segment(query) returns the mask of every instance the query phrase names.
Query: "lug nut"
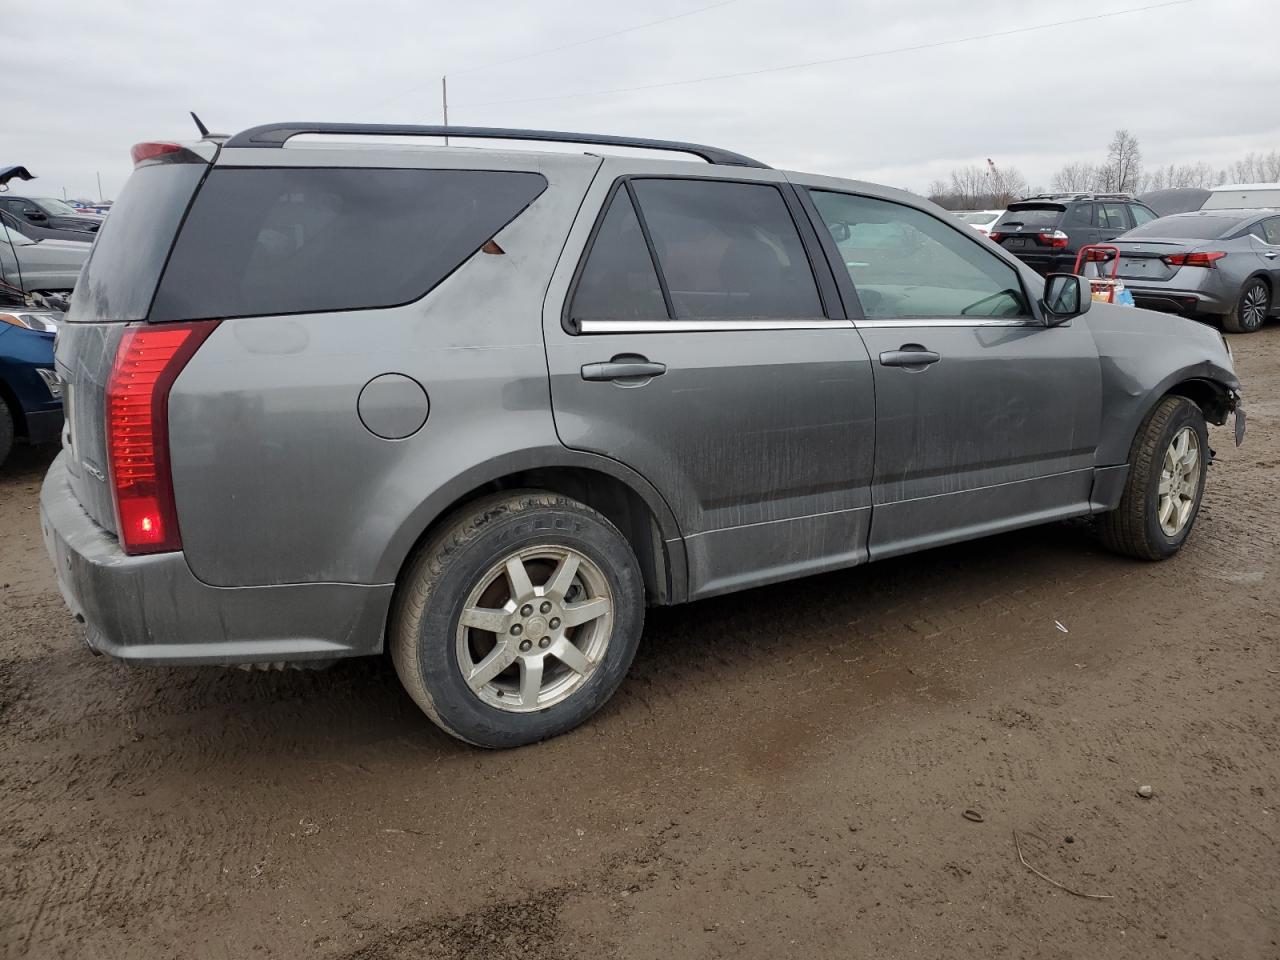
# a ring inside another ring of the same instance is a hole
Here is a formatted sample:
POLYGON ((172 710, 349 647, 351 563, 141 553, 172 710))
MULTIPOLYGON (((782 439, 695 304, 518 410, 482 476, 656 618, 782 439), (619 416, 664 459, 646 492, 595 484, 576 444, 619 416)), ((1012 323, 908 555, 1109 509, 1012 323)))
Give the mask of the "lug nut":
POLYGON ((549 622, 550 629, 559 629, 561 622, 560 618, 552 617, 549 622))
POLYGON ((511 635, 519 636, 523 631, 523 626, 518 623, 511 626, 510 631, 511 635))
POLYGON ((549 646, 551 642, 551 638, 548 636, 544 636, 539 642, 539 646, 541 649, 545 649, 549 646))
POLYGON ((552 608, 552 603, 545 601, 540 604, 540 611, 542 614, 546 614, 550 612, 552 608))
POLYGON ((524 604, 520 610, 521 616, 525 617, 529 617, 533 612, 533 608, 531 604, 524 604))
POLYGON ((532 647, 532 641, 526 638, 520 642, 519 649, 523 652, 529 651, 532 647))

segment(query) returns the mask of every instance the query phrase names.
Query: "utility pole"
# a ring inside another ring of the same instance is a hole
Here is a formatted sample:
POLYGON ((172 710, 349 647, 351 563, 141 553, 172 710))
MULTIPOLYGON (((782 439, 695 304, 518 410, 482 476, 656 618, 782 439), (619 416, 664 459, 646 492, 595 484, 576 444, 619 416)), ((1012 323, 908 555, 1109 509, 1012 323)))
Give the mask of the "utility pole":
MULTIPOLYGON (((443 125, 447 128, 449 124, 448 115, 447 88, 447 76, 442 76, 441 80, 442 90, 443 125)), ((447 134, 444 139, 445 146, 449 146, 449 141, 447 134)))
POLYGON ((97 181, 99 198, 100 203, 104 198, 101 183, 100 172, 96 172, 97 181))

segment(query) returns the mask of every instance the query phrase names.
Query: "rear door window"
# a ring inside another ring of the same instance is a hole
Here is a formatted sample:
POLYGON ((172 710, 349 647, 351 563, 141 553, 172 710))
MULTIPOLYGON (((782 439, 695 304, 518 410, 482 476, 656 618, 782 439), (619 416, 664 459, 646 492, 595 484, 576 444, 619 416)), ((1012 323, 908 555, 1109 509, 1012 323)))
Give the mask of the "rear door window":
POLYGON ((454 170, 310 168, 214 168, 200 190, 175 245, 151 311, 151 320, 166 320, 271 315, 387 307, 412 302, 429 292, 532 203, 546 188, 546 180, 538 173, 454 170))
POLYGON ((1093 203, 1083 202, 1073 205, 1065 219, 1065 225, 1069 227, 1090 227, 1093 223, 1093 203))
POLYGON ((778 187, 766 184, 690 179, 636 179, 631 182, 639 205, 639 215, 650 236, 676 319, 806 319, 824 316, 814 276, 796 226, 778 187))
POLYGON ((970 236, 913 207, 876 198, 814 190, 811 198, 842 256, 867 319, 893 319, 939 317, 1023 317, 1031 314, 1016 270, 970 236))
POLYGON ((1128 230, 1130 226, 1125 210, 1125 205, 1121 203, 1101 203, 1097 205, 1098 217, 1098 225, 1101 229, 1123 231, 1128 230))
POLYGON ((597 232, 577 283, 570 314, 575 321, 590 319, 669 319, 659 280, 644 236, 627 190, 623 187, 616 190, 608 210, 597 232))
POLYGON ((1263 222, 1263 226, 1265 237, 1265 242, 1274 245, 1280 245, 1280 218, 1271 218, 1263 222))

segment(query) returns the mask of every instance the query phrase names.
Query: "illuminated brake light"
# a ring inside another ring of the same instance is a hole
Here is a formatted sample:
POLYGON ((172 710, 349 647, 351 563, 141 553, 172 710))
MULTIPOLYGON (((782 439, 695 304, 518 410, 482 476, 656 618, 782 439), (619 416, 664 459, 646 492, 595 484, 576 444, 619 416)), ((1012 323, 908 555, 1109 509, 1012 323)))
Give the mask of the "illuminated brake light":
POLYGON ((120 541, 127 555, 180 550, 182 545, 177 523, 168 446, 168 395, 174 381, 194 353, 217 325, 218 321, 128 327, 118 347, 105 392, 107 457, 120 541))
POLYGON ((170 154, 174 154, 183 150, 182 146, 176 143, 166 142, 142 142, 134 145, 131 149, 131 156, 135 166, 143 162, 170 154))
POLYGON ((1162 258, 1167 265, 1179 267, 1186 266, 1214 268, 1216 262, 1226 256, 1227 252, 1217 251, 1210 252, 1198 252, 1169 255, 1162 258))

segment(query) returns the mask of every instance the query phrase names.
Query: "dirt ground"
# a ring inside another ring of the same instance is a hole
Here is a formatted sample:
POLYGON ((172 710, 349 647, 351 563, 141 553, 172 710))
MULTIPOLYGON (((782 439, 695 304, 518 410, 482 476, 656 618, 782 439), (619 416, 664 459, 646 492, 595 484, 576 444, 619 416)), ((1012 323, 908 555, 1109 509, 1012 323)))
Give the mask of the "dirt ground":
POLYGON ((1151 566, 1102 553, 1083 524, 1048 527, 651 614, 638 661, 618 697, 585 729, 530 749, 486 754, 449 740, 416 711, 385 661, 348 662, 323 672, 258 674, 230 670, 132 668, 88 654, 56 590, 38 530, 37 489, 51 453, 24 450, 0 475, 0 956, 99 958, 706 958, 1280 957, 1280 580, 1280 512, 1275 509, 1280 451, 1280 324, 1232 341, 1248 396, 1249 439, 1238 451, 1220 429, 1203 512, 1189 545, 1175 560, 1151 566), (1014 831, 1029 865, 1088 899, 1063 890, 1019 863, 1014 831))

